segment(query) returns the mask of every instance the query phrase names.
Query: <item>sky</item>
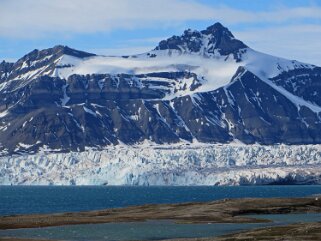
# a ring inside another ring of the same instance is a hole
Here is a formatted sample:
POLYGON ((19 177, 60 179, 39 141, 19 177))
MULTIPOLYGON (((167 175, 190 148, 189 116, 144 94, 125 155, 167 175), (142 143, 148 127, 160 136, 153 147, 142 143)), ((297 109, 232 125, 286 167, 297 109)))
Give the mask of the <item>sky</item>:
POLYGON ((65 45, 77 49, 105 55, 124 55, 142 53, 151 50, 162 40, 174 35, 181 35, 186 28, 202 30, 216 22, 220 22, 229 29, 235 36, 253 49, 270 54, 321 66, 321 0, 0 0, 0 60, 15 61, 34 49, 40 49, 49 48, 59 44, 65 45))

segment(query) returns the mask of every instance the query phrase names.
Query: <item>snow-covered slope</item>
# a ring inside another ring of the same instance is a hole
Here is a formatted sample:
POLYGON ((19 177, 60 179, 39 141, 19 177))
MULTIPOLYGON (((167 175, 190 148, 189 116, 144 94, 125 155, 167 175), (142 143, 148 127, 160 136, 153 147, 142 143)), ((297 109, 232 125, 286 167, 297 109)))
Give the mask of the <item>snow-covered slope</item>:
MULTIPOLYGON (((146 55, 131 56, 127 58, 119 57, 111 57, 97 56, 81 60, 77 58, 68 56, 62 56, 58 63, 58 67, 52 76, 68 79, 70 75, 102 74, 106 73, 117 74, 125 73, 134 75, 162 72, 181 72, 183 71, 196 73, 202 81, 201 85, 196 90, 181 92, 176 95, 171 95, 170 98, 187 95, 194 93, 213 91, 228 84, 239 67, 242 66, 258 76, 265 78, 272 78, 277 76, 283 72, 303 68, 314 68, 314 66, 271 56, 247 48, 242 50, 241 61, 236 61, 232 55, 224 56, 215 56, 207 58, 203 56, 192 53, 182 53, 176 50, 155 50, 150 53, 157 56, 151 58, 146 55), (71 66, 62 68, 59 66, 71 66)), ((184 79, 183 85, 191 86, 188 79, 184 79)))

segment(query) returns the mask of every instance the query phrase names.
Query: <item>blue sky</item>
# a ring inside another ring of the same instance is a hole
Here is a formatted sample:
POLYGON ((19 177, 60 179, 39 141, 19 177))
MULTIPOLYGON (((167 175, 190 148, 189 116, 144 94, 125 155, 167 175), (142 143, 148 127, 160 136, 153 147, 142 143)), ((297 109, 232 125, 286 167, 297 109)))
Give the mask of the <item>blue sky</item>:
POLYGON ((178 35, 188 28, 201 30, 216 22, 220 22, 231 30, 235 36, 254 49, 275 55, 321 65, 321 0, 201 0, 45 0, 0 0, 0 59, 16 60, 35 48, 41 49, 51 47, 58 44, 67 45, 74 48, 107 55, 118 55, 144 52, 155 47, 160 40, 174 35, 178 35))

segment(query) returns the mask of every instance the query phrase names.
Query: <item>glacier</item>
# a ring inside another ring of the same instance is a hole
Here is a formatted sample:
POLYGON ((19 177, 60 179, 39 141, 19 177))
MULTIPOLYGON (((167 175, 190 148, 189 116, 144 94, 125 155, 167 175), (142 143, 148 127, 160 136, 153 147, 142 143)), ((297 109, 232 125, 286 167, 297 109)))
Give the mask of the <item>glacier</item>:
POLYGON ((191 145, 184 143, 169 145, 154 145, 145 142, 140 145, 129 146, 125 145, 108 146, 100 150, 89 148, 83 152, 58 153, 53 150, 42 149, 39 153, 4 156, 0 158, 0 185, 142 185, 146 186, 151 185, 263 185, 279 183, 302 184, 321 184, 321 145, 271 145, 267 146, 255 144, 251 145, 245 145, 241 143, 227 144, 211 144, 195 143, 191 145))

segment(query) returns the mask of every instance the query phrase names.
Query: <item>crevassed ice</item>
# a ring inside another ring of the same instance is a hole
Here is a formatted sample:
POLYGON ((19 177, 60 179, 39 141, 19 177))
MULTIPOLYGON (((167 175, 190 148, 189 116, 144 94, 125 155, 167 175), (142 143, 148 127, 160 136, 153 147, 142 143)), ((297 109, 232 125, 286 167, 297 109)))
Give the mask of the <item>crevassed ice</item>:
POLYGON ((108 147, 104 150, 89 149, 84 152, 58 153, 52 153, 52 150, 46 150, 34 155, 9 156, 0 158, 0 184, 16 184, 35 185, 44 184, 67 185, 75 184, 80 185, 100 185, 104 184, 113 185, 231 185, 254 184, 266 184, 282 180, 292 180, 296 183, 303 183, 308 182, 321 183, 321 145, 300 145, 294 146, 280 145, 270 146, 233 144, 213 145, 196 143, 191 146, 182 144, 154 146, 150 143, 146 143, 139 146, 129 146, 121 145, 108 147))

